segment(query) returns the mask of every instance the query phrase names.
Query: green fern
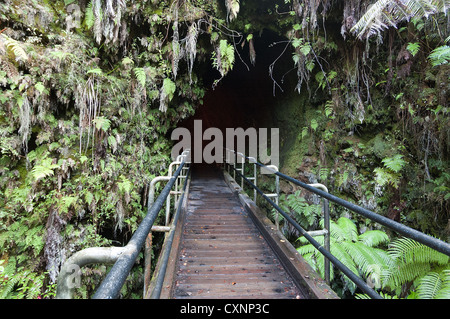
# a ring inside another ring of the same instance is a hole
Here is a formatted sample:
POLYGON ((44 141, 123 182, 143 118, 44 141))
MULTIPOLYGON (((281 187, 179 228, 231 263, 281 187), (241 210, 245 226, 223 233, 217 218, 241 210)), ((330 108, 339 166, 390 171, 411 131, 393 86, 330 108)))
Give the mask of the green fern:
POLYGON ((53 160, 52 158, 44 158, 39 165, 35 165, 31 171, 31 173, 33 177, 36 181, 40 180, 46 177, 54 174, 54 169, 59 168, 59 165, 56 164, 52 164, 53 160))
POLYGON ((406 48, 411 54, 413 57, 419 52, 420 48, 420 43, 414 42, 416 43, 408 43, 407 47, 406 48))
POLYGON ((433 66, 437 66, 445 64, 448 64, 450 60, 450 46, 446 45, 443 45, 433 50, 429 56, 429 59, 432 65, 433 66))
POLYGON ((403 161, 403 155, 399 154, 397 154, 392 157, 386 158, 385 157, 382 161, 385 167, 396 173, 400 172, 407 163, 404 159, 403 161))
POLYGON ((449 256, 441 253, 410 238, 400 238, 392 243, 390 247, 390 255, 396 260, 400 263, 404 264, 415 263, 435 263, 439 265, 446 265, 449 261, 449 256))
POLYGON ((365 245, 369 247, 373 247, 377 246, 381 244, 388 243, 389 239, 388 235, 384 232, 379 230, 369 230, 360 235, 358 239, 365 245))
MULTIPOLYGON (((356 224, 351 220, 342 216, 337 222, 330 221, 330 249, 331 253, 353 272, 357 275, 363 278, 368 278, 371 276, 375 276, 381 287, 381 281, 379 277, 382 269, 391 267, 392 260, 386 251, 374 247, 389 242, 389 237, 381 231, 376 230, 368 231, 364 234, 358 235, 356 224)), ((324 276, 324 256, 319 252, 311 244, 307 244, 296 249, 317 272, 324 276)), ((354 283, 344 276, 344 286, 353 293, 356 288, 354 283)), ((314 237, 320 244, 324 245, 324 236, 314 237)), ((337 278, 333 270, 330 274, 330 280, 337 278)), ((307 243, 307 240, 302 237, 297 240, 301 243, 307 243)))
POLYGON ((133 70, 135 74, 138 81, 143 89, 145 89, 146 79, 146 74, 144 69, 142 68, 134 68, 133 70))
POLYGON ((229 71, 233 69, 234 64, 235 60, 235 51, 233 45, 229 44, 227 40, 220 40, 218 48, 213 52, 212 59, 212 63, 215 68, 219 71, 223 78, 229 71))
POLYGON ((86 8, 85 19, 84 21, 87 28, 87 29, 91 29, 94 25, 95 21, 95 18, 93 10, 93 6, 92 1, 90 1, 86 8))
POLYGON ((94 124, 97 130, 107 132, 111 125, 111 121, 108 119, 102 116, 97 116, 93 121, 94 124))
POLYGON ((335 234, 339 233, 339 235, 343 241, 350 241, 354 242, 358 240, 358 233, 356 225, 353 221, 348 218, 342 217, 338 219, 337 224, 336 223, 334 228, 333 226, 330 233, 335 234))
POLYGON ((412 281, 428 273, 431 269, 430 264, 426 263, 400 264, 395 263, 394 266, 383 270, 381 275, 382 279, 382 284, 383 288, 389 288, 393 290, 397 290, 400 295, 402 286, 407 283, 412 281))
POLYGON ((376 183, 381 186, 390 185, 397 189, 400 183, 400 178, 398 174, 390 172, 384 168, 378 167, 374 169, 376 183))
POLYGON ((325 105, 325 113, 326 117, 330 117, 333 114, 334 110, 333 108, 334 104, 332 100, 328 100, 325 105))
POLYGON ((442 281, 440 290, 435 293, 434 298, 437 299, 450 299, 450 269, 446 269, 441 272, 441 277, 440 277, 442 281))
POLYGON ((118 183, 119 191, 123 193, 124 194, 130 194, 132 189, 133 189, 133 183, 128 179, 125 176, 121 175, 120 178, 122 181, 118 183))
MULTIPOLYGON (((429 247, 408 238, 399 238, 391 244, 388 252, 394 262, 391 266, 383 270, 382 277, 383 287, 387 288, 388 287, 392 290, 402 291, 402 286, 407 283, 413 282, 417 279, 422 278, 436 269, 449 266, 449 257, 429 247)), ((431 277, 426 278, 431 279, 431 277)))
MULTIPOLYGON (((443 285, 444 281, 439 273, 434 272, 430 272, 419 280, 419 285, 417 289, 417 293, 420 299, 435 299, 439 295, 439 299, 444 298, 449 298, 450 294, 443 292, 442 294, 443 285)), ((446 278, 448 276, 447 281, 450 281, 450 277, 447 272, 446 278)), ((445 272, 444 275, 445 277, 445 272)))
POLYGON ((19 42, 5 35, 1 35, 5 38, 4 42, 5 46, 7 49, 7 54, 9 55, 11 59, 17 62, 24 62, 28 60, 28 56, 24 49, 19 42))
POLYGON ((369 6, 367 11, 353 27, 350 31, 362 39, 375 35, 380 35, 380 32, 392 26, 394 27, 402 21, 409 20, 413 18, 419 19, 440 12, 446 13, 448 9, 447 0, 407 0, 403 1, 381 0, 377 0, 373 5, 369 6))
POLYGON ((163 113, 167 112, 168 107, 168 103, 173 99, 175 91, 176 91, 176 84, 169 78, 165 78, 162 85, 160 95, 160 111, 165 112, 163 113))
MULTIPOLYGON (((280 197, 280 202, 281 206, 285 211, 289 211, 294 218, 305 228, 308 228, 316 223, 317 220, 320 215, 322 210, 320 205, 313 204, 309 204, 301 194, 300 190, 294 193, 289 195, 285 197, 280 197)), ((273 214, 277 214, 275 210, 273 210, 273 214)), ((279 221, 283 220, 279 215, 279 221)))
MULTIPOLYGON (((392 296, 386 293, 382 292, 380 292, 380 296, 384 299, 398 299, 398 297, 396 296, 392 296)), ((371 299, 371 297, 369 295, 365 294, 355 294, 355 298, 358 299, 371 299)))

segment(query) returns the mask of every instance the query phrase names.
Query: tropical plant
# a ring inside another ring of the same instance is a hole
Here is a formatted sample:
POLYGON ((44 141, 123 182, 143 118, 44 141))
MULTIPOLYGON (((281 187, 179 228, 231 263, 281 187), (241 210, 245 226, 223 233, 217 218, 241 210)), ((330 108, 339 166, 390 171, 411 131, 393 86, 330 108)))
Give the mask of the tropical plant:
POLYGON ((400 171, 404 168, 407 163, 403 158, 403 155, 397 154, 392 157, 387 157, 382 160, 384 167, 378 167, 373 170, 376 176, 376 181, 378 185, 382 186, 387 185, 391 185, 395 188, 399 188, 400 178, 400 171))
MULTIPOLYGON (((306 199, 301 195, 301 190, 297 190, 295 193, 287 195, 283 194, 280 197, 280 206, 284 211, 289 212, 292 217, 304 228, 307 229, 316 224, 321 213, 322 210, 321 205, 313 204, 308 203, 306 199)), ((279 215, 274 209, 272 217, 274 218, 279 215)), ((278 220, 283 221, 283 217, 280 215, 278 220)))
POLYGON ((353 27, 350 31, 356 34, 360 38, 368 38, 373 35, 380 35, 380 32, 390 27, 396 27, 400 22, 414 18, 419 19, 440 12, 446 13, 450 5, 449 0, 404 0, 400 1, 382 0, 378 0, 373 4, 353 27))
POLYGON ((160 97, 160 106, 159 108, 161 112, 167 112, 168 107, 168 103, 173 99, 176 88, 176 84, 169 78, 165 78, 163 81, 163 84, 161 88, 160 97))
POLYGON ((235 53, 234 46, 228 43, 228 41, 223 39, 219 41, 219 45, 213 53, 212 56, 212 63, 215 68, 219 71, 223 78, 229 71, 233 69, 234 64, 235 60, 235 53))
MULTIPOLYGON (((330 226, 330 252, 354 273, 359 276, 365 279, 370 279, 374 281, 376 285, 380 285, 379 271, 380 267, 385 267, 391 264, 391 260, 385 250, 375 247, 389 243, 389 238, 385 232, 378 230, 370 230, 358 235, 357 226, 353 221, 345 217, 340 217, 337 222, 331 221, 330 226)), ((317 272, 324 276, 324 256, 311 244, 305 244, 296 249, 317 272)), ((343 292, 348 290, 353 294, 357 286, 352 281, 345 276, 337 277, 337 273, 334 269, 330 274, 330 281, 334 281, 334 286, 338 286, 337 279, 341 277, 343 286, 343 292)), ((314 237, 319 243, 324 244, 324 236, 314 237)), ((297 240, 303 244, 307 243, 306 239, 302 237, 297 240)))
POLYGON ((418 285, 416 292, 419 299, 450 299, 450 270, 444 270, 439 273, 435 272, 431 272, 426 275, 419 280, 418 285))
POLYGON ((383 288, 393 291, 399 296, 405 296, 410 293, 410 289, 414 289, 414 283, 419 279, 426 278, 419 282, 420 285, 424 284, 425 286, 417 291, 422 291, 422 295, 426 295, 424 291, 428 289, 425 287, 430 285, 430 282, 434 275, 428 276, 431 273, 435 272, 439 273, 446 269, 450 269, 449 257, 429 247, 408 238, 401 238, 392 242, 388 252, 393 262, 389 267, 382 269, 381 275, 383 288))
POLYGON ((437 66, 441 65, 448 64, 450 60, 450 46, 446 45, 444 45, 438 47, 431 52, 429 56, 429 59, 432 65, 433 66, 437 66))

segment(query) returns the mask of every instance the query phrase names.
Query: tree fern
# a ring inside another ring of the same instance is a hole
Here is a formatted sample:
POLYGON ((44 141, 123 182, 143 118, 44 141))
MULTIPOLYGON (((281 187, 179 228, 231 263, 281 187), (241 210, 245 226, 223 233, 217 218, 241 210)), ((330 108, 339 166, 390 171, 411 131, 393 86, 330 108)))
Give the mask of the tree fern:
POLYGON ((365 276, 369 276, 376 268, 370 266, 374 265, 384 265, 386 260, 381 255, 376 253, 376 248, 366 246, 361 242, 345 242, 341 244, 345 250, 351 257, 361 273, 365 276))

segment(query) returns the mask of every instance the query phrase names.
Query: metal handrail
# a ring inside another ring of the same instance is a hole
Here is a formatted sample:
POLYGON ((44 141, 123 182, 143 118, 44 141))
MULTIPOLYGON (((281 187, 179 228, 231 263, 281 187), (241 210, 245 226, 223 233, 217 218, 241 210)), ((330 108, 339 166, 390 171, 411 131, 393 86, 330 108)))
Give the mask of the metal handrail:
MULTIPOLYGON (((324 227, 322 230, 312 231, 308 231, 308 234, 312 236, 324 236, 324 248, 328 251, 330 251, 330 227, 329 204, 328 200, 322 197, 323 201, 324 227)), ((253 186, 257 187, 257 171, 256 166, 257 160, 253 157, 246 157, 242 153, 226 148, 225 147, 224 160, 224 168, 227 164, 234 163, 234 161, 230 161, 231 158, 229 154, 234 153, 234 159, 236 162, 239 155, 242 159, 241 163, 244 163, 246 158, 250 161, 249 162, 254 164, 253 177, 247 177, 248 180, 254 180, 253 186)), ((275 175, 275 179, 276 193, 272 194, 263 194, 270 198, 275 198, 275 204, 279 205, 280 189, 279 175, 275 175)), ((330 285, 330 274, 331 270, 330 265, 330 260, 325 257, 324 260, 324 278, 326 283, 330 285)), ((318 188, 328 192, 327 187, 322 184, 317 183, 308 185, 318 188)), ((275 217, 275 225, 278 231, 280 230, 279 223, 279 214, 277 210, 275 217)), ((266 165, 264 168, 278 171, 278 167, 274 165, 266 165)), ((257 191, 254 187, 254 201, 256 204, 257 198, 257 191)), ((241 178, 241 188, 243 188, 243 178, 241 178)), ((245 176, 245 170, 241 170, 243 176, 245 176)))
POLYGON ((119 257, 97 290, 92 299, 114 299, 118 298, 121 289, 132 268, 141 249, 144 245, 146 239, 159 213, 171 191, 186 162, 186 156, 184 156, 179 167, 170 179, 152 206, 148 206, 148 212, 128 243, 125 247, 127 248, 119 257))
POLYGON ((154 279, 156 283, 154 288, 150 296, 151 299, 159 299, 161 294, 163 284, 168 264, 176 229, 177 224, 179 217, 181 213, 182 203, 184 199, 186 189, 188 181, 188 177, 190 170, 190 166, 187 172, 186 176, 179 200, 179 204, 173 218, 172 226, 170 231, 166 239, 166 243, 165 248, 163 252, 160 257, 162 261, 159 272, 154 279))
MULTIPOLYGON (((173 174, 173 169, 182 163, 183 159, 187 157, 190 151, 186 150, 176 158, 176 160, 169 165, 168 174, 167 176, 158 176, 152 179, 149 186, 147 207, 151 207, 153 205, 157 183, 170 180, 173 174)), ((171 200, 171 195, 174 195, 174 205, 176 208, 178 201, 178 195, 182 193, 178 189, 179 184, 181 179, 187 179, 187 174, 183 176, 184 167, 176 181, 174 190, 170 191, 166 199, 165 222, 165 226, 153 226, 151 231, 157 231, 170 232, 171 226, 169 228, 171 200)), ((151 278, 151 273, 152 239, 152 235, 150 232, 145 243, 144 256, 144 284, 143 295, 146 296, 151 278)))
POLYGON ((355 274, 347 267, 333 255, 328 251, 318 242, 289 215, 285 212, 275 203, 268 197, 264 194, 262 190, 253 185, 249 180, 238 172, 235 172, 239 175, 263 197, 267 201, 290 223, 299 231, 301 235, 305 237, 308 241, 326 257, 351 280, 364 292, 368 294, 371 298, 376 299, 382 299, 382 297, 378 294, 365 282, 361 278, 355 274))
MULTIPOLYGON (((450 244, 430 236, 380 215, 330 194, 323 190, 318 189, 312 185, 304 183, 282 173, 277 170, 270 169, 267 166, 247 157, 245 158, 262 168, 268 169, 274 174, 307 190, 348 209, 387 227, 405 236, 415 240, 446 255, 450 256, 450 244)), ((378 299, 382 297, 378 294, 365 282, 361 278, 355 274, 343 264, 320 244, 314 240, 312 236, 299 225, 285 212, 275 203, 269 198, 243 175, 237 172, 243 179, 259 193, 279 212, 317 249, 350 279, 364 292, 368 294, 370 297, 378 299)))

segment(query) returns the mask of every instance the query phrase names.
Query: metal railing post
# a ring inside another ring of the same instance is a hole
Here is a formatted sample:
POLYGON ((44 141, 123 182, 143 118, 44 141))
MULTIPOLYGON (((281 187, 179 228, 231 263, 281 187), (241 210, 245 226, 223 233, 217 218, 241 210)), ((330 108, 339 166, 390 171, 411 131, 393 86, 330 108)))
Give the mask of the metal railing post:
MULTIPOLYGON (((330 222, 329 207, 329 203, 327 199, 322 197, 323 202, 324 222, 324 227, 323 231, 319 231, 314 234, 314 232, 309 232, 310 235, 324 235, 324 247, 326 251, 330 252, 330 222)), ((324 255, 324 274, 325 280, 328 285, 330 284, 330 273, 331 269, 330 266, 330 260, 324 255)), ((322 190, 328 193, 328 190, 326 186, 318 183, 309 184, 308 185, 322 190)))
MULTIPOLYGON (((255 162, 256 162, 256 159, 252 157, 248 157, 249 161, 253 163, 253 177, 249 177, 248 179, 253 181, 256 187, 257 183, 257 170, 255 162)), ((255 189, 253 190, 254 194, 253 199, 256 204, 257 198, 257 193, 255 189)))

